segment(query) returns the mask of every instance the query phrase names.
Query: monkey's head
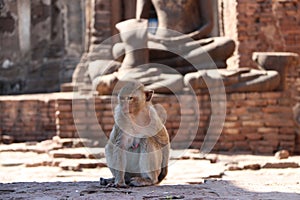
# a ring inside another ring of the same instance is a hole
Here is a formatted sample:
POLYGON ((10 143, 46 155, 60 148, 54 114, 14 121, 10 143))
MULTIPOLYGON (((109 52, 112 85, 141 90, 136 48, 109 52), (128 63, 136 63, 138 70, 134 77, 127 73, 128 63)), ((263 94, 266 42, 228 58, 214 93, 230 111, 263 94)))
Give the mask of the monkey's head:
POLYGON ((144 85, 138 82, 129 82, 121 89, 118 96, 118 100, 119 106, 121 106, 122 111, 126 114, 136 114, 140 111, 151 101, 153 93, 155 92, 151 91, 145 91, 144 89, 144 85))

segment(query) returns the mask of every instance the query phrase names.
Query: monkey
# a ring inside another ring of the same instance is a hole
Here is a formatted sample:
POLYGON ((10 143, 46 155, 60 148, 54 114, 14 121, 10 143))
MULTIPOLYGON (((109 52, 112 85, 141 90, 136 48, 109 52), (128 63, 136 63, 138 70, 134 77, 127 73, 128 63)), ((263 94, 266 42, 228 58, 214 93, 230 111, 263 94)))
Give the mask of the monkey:
POLYGON ((152 97, 154 92, 145 90, 144 85, 135 81, 131 81, 124 86, 120 91, 118 95, 118 103, 114 110, 114 117, 115 123, 112 130, 105 148, 105 153, 108 166, 113 176, 113 178, 108 179, 100 178, 100 185, 104 185, 108 187, 127 187, 132 186, 139 187, 159 184, 166 176, 168 171, 168 164, 170 147, 169 136, 166 128, 157 113, 157 112, 151 102, 152 97))

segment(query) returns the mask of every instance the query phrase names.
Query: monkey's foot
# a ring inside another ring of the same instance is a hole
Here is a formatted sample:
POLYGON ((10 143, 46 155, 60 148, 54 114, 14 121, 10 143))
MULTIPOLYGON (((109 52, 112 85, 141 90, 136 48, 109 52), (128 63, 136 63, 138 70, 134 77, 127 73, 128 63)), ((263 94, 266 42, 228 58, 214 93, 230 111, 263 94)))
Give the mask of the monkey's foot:
POLYGON ((110 178, 106 179, 101 177, 100 180, 100 185, 107 186, 109 184, 113 184, 115 182, 115 178, 110 178))
POLYGON ((151 180, 147 178, 138 177, 134 177, 130 179, 130 181, 129 185, 131 186, 140 187, 154 185, 153 181, 151 181, 151 180))

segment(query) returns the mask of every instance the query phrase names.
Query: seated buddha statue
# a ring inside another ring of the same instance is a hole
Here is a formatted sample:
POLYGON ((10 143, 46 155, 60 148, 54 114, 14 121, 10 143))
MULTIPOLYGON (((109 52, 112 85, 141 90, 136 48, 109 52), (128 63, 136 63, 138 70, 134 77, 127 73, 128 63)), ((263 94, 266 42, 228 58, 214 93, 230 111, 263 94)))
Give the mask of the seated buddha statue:
POLYGON ((115 44, 112 51, 114 56, 115 61, 104 61, 99 63, 103 66, 90 65, 91 76, 95 87, 99 94, 109 94, 117 84, 128 79, 133 79, 138 80, 144 84, 147 89, 152 89, 159 93, 168 93, 181 92, 185 87, 190 86, 196 90, 203 90, 206 84, 202 84, 204 80, 215 81, 223 81, 227 91, 233 92, 254 91, 266 91, 276 89, 280 81, 279 72, 273 71, 247 69, 243 69, 230 70, 226 69, 226 60, 233 54, 235 47, 234 41, 226 37, 209 37, 213 27, 213 9, 211 1, 201 0, 137 0, 136 11, 136 19, 127 20, 119 23, 116 26, 119 31, 122 42, 115 44), (154 31, 147 29, 147 24, 152 3, 157 15, 158 24, 154 31), (106 72, 96 77, 93 69, 105 66, 106 72))

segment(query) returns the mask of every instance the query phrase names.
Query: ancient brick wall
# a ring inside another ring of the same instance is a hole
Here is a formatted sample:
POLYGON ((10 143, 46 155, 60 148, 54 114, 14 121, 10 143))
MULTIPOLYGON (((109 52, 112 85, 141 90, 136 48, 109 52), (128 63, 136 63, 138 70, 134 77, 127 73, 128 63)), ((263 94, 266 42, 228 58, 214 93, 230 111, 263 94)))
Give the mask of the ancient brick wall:
POLYGON ((40 141, 44 140, 49 139, 56 135, 55 116, 55 100, 50 100, 40 99, 35 96, 28 96, 26 97, 2 97, 0 101, 0 136, 7 135, 12 137, 14 142, 35 141, 40 141))
POLYGON ((256 67, 255 63, 251 59, 252 53, 256 51, 260 51, 264 52, 269 51, 273 52, 276 51, 286 51, 300 53, 299 47, 300 41, 300 25, 299 27, 300 19, 300 2, 297 0, 282 0, 278 1, 268 0, 235 0, 233 1, 223 1, 223 8, 224 16, 223 20, 224 28, 224 34, 232 38, 236 41, 237 47, 235 54, 237 62, 232 64, 236 64, 240 67, 256 67))
MULTIPOLYGON (((89 98, 83 97, 77 98, 71 93, 63 93, 56 96, 48 97, 47 100, 34 97, 28 98, 3 97, 0 102, 1 108, 1 135, 9 135, 14 137, 16 141, 27 141, 48 139, 55 135, 65 138, 75 138, 80 137, 93 139, 102 145, 104 145, 114 123, 112 110, 111 97, 106 96, 89 98), (104 134, 100 134, 102 129, 104 134)), ((237 93, 229 94, 218 103, 226 105, 226 116, 221 135, 213 151, 226 151, 237 152, 241 151, 260 154, 271 154, 276 151, 282 149, 286 149, 292 152, 298 152, 299 147, 295 143, 298 139, 293 119, 292 106, 292 102, 289 96, 284 92, 269 92, 265 93, 237 93)), ((167 112, 167 117, 166 126, 169 132, 173 148, 185 148, 190 142, 192 148, 200 148, 210 125, 212 129, 220 123, 215 121, 210 122, 212 110, 209 95, 202 95, 197 97, 199 108, 199 119, 196 114, 196 110, 189 106, 191 96, 183 95, 177 97, 183 99, 184 109, 175 96, 163 95, 155 96, 153 100, 153 104, 159 104, 163 106, 167 112), (197 132, 191 127, 198 123, 197 132)))

